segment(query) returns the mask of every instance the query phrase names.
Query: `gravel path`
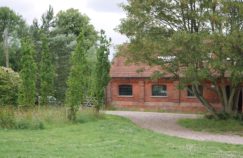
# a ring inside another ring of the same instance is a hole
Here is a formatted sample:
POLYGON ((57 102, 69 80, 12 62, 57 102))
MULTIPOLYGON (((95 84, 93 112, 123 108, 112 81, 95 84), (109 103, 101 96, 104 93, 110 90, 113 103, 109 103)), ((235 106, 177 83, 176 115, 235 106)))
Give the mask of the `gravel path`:
POLYGON ((212 141, 225 143, 236 144, 243 144, 243 137, 242 137, 235 135, 230 135, 214 134, 205 132, 201 132, 193 131, 189 129, 182 127, 176 123, 178 119, 185 118, 195 118, 200 117, 200 115, 192 114, 182 114, 166 113, 146 112, 142 112, 120 111, 106 111, 107 114, 117 115, 122 116, 128 118, 134 122, 134 123, 143 128, 149 129, 159 133, 165 134, 167 135, 196 140, 203 141, 212 141))

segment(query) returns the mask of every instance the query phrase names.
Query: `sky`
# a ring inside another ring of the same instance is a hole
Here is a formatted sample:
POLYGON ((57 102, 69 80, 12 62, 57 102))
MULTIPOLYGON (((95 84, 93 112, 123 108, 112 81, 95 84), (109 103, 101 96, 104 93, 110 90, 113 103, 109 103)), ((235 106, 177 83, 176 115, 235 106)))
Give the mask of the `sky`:
POLYGON ((41 1, 33 0, 0 0, 0 7, 5 6, 10 8, 20 15, 26 20, 28 24, 31 24, 34 18, 40 19, 41 15, 47 11, 50 4, 53 8, 56 15, 60 10, 66 10, 70 8, 78 9, 82 14, 86 14, 90 19, 90 23, 94 25, 95 29, 98 31, 101 29, 105 30, 108 37, 111 37, 112 41, 112 46, 111 50, 112 54, 115 53, 114 47, 118 44, 122 44, 123 42, 127 41, 126 37, 113 30, 120 24, 120 20, 126 16, 125 12, 118 5, 122 3, 126 3, 126 0, 39 0, 41 1))

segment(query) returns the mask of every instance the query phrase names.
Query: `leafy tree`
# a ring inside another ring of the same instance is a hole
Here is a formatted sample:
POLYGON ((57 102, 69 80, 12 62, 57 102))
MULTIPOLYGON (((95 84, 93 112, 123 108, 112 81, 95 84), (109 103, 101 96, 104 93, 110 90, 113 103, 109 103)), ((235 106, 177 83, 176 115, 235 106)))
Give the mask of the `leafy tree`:
POLYGON ((40 73, 40 79, 41 99, 41 104, 46 105, 48 104, 48 96, 52 96, 53 94, 54 75, 53 58, 49 50, 48 41, 48 40, 45 34, 42 34, 42 52, 41 56, 40 73))
POLYGON ((21 60, 21 67, 20 76, 22 80, 22 82, 20 86, 20 90, 18 99, 20 107, 21 106, 33 106, 35 102, 35 92, 36 86, 35 88, 36 72, 36 65, 33 58, 34 52, 33 47, 30 40, 26 38, 21 41, 21 45, 22 55, 23 53, 21 60))
POLYGON ((14 11, 7 7, 0 7, 0 32, 1 36, 0 37, 0 41, 3 41, 3 36, 2 36, 5 29, 7 28, 9 33, 12 33, 16 31, 19 33, 17 34, 21 34, 22 30, 23 32, 25 28, 25 22, 20 15, 17 15, 14 11))
POLYGON ((25 22, 20 15, 17 15, 14 11, 7 7, 0 7, 0 49, 3 51, 0 51, 0 65, 5 65, 8 67, 10 66, 16 70, 19 70, 19 64, 18 59, 15 59, 15 58, 16 53, 19 57, 19 47, 12 47, 20 44, 19 39, 25 36, 28 34, 27 27, 25 22))
POLYGON ((97 59, 95 73, 96 84, 95 89, 95 95, 98 102, 98 105, 96 105, 96 109, 99 113, 100 108, 104 105, 105 94, 105 90, 108 83, 110 79, 109 73, 110 67, 110 63, 108 58, 109 54, 109 48, 111 40, 107 40, 107 36, 106 38, 105 33, 102 29, 100 33, 100 38, 99 40, 97 54, 96 53, 97 59))
POLYGON ((57 28, 56 28, 59 33, 62 33, 66 35, 71 34, 75 34, 73 35, 79 36, 80 30, 80 28, 83 28, 84 33, 85 37, 90 37, 88 38, 91 42, 91 43, 95 41, 96 37, 96 33, 93 26, 89 23, 90 21, 88 17, 88 16, 82 14, 76 9, 71 8, 65 11, 61 11, 57 14, 55 23, 56 21, 57 28))
POLYGON ((86 95, 87 85, 87 75, 88 71, 87 66, 87 61, 86 57, 87 53, 87 47, 85 44, 84 34, 82 30, 81 28, 81 30, 78 39, 78 43, 75 50, 72 55, 71 62, 71 68, 69 77, 67 82, 68 88, 66 94, 66 105, 70 108, 70 112, 68 116, 69 120, 75 121, 76 119, 76 114, 80 106, 83 102, 86 95))
POLYGON ((242 44, 243 38, 242 33, 243 11, 243 2, 236 0, 226 1, 209 1, 191 0, 187 1, 181 0, 170 1, 162 0, 163 1, 149 0, 142 1, 136 0, 129 0, 127 5, 122 5, 123 9, 127 12, 127 18, 122 20, 118 30, 130 39, 130 43, 120 48, 120 51, 128 55, 130 60, 144 62, 153 65, 160 65, 168 73, 174 74, 175 78, 181 79, 182 87, 191 84, 195 95, 210 112, 217 117, 217 113, 214 107, 203 95, 200 91, 200 85, 204 85, 209 89, 216 92, 222 105, 222 112, 226 114, 234 115, 241 112, 238 107, 238 99, 241 88, 242 78, 242 44), (170 60, 164 60, 165 57, 170 58, 170 60), (210 80, 211 85, 205 83, 210 80), (230 87, 230 91, 226 91, 227 87, 230 87))

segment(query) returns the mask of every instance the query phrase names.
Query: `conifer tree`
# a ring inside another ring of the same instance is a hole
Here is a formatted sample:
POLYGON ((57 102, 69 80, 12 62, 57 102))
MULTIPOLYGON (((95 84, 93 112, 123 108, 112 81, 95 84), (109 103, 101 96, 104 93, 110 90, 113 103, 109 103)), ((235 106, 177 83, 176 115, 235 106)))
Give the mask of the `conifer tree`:
POLYGON ((52 96, 53 94, 54 73, 53 58, 49 50, 48 44, 48 40, 45 34, 43 34, 41 35, 42 47, 41 59, 40 72, 40 79, 41 83, 40 84, 41 102, 42 105, 47 105, 48 103, 48 96, 52 96))
POLYGON ((87 51, 85 43, 83 30, 81 28, 81 31, 78 38, 78 43, 72 55, 71 60, 71 68, 67 83, 68 86, 65 100, 66 104, 70 109, 68 116, 69 120, 75 121, 76 119, 76 114, 78 110, 84 99, 86 91, 87 91, 87 74, 88 72, 86 54, 87 51))
POLYGON ((20 75, 22 82, 20 88, 19 96, 18 97, 18 101, 20 106, 33 106, 35 102, 35 91, 36 69, 36 65, 33 58, 34 52, 31 42, 29 39, 24 39, 21 41, 22 49, 21 68, 20 75))
POLYGON ((98 104, 96 105, 96 109, 98 113, 100 109, 104 104, 105 92, 105 90, 107 85, 110 79, 109 73, 110 67, 110 63, 108 58, 109 54, 109 48, 111 40, 107 40, 107 38, 105 35, 105 34, 104 30, 101 30, 100 35, 99 43, 98 44, 98 48, 96 56, 97 56, 96 69, 96 79, 95 94, 98 104))

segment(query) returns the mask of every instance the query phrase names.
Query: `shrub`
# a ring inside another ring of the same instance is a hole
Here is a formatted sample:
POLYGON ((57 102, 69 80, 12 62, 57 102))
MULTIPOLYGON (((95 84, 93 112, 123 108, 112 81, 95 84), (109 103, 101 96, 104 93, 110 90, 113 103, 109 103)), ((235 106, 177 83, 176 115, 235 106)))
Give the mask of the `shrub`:
POLYGON ((0 105, 17 105, 18 93, 18 88, 19 86, 21 81, 18 73, 14 72, 12 69, 8 68, 0 67, 0 105))

